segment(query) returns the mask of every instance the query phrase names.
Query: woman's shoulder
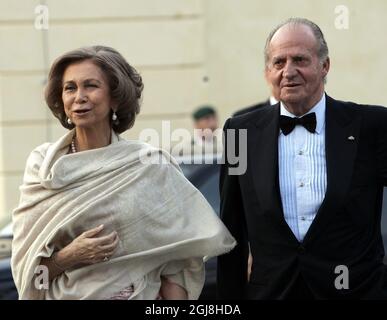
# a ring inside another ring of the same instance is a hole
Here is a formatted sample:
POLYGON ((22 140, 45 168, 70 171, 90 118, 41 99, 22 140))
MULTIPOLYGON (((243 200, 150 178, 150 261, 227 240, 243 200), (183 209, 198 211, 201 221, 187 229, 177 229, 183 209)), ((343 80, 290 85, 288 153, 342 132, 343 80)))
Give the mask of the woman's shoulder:
POLYGON ((136 151, 147 152, 150 154, 157 154, 159 153, 165 155, 169 155, 169 153, 161 148, 159 147, 154 146, 146 142, 139 140, 131 140, 123 138, 120 137, 120 143, 124 144, 126 147, 136 151))
POLYGON ((27 162, 28 162, 33 159, 44 159, 45 155, 46 155, 47 151, 53 143, 47 142, 44 143, 34 148, 31 152, 28 158, 27 162))
POLYGON ((127 147, 138 152, 139 159, 143 164, 160 165, 164 165, 168 164, 178 168, 179 167, 174 157, 167 151, 159 147, 154 146, 148 143, 138 140, 134 140, 120 139, 127 147))
POLYGON ((26 164, 24 175, 24 179, 23 179, 25 183, 29 181, 35 181, 35 177, 37 176, 44 159, 47 152, 47 151, 52 144, 47 142, 40 145, 33 149, 29 155, 27 159, 26 164))

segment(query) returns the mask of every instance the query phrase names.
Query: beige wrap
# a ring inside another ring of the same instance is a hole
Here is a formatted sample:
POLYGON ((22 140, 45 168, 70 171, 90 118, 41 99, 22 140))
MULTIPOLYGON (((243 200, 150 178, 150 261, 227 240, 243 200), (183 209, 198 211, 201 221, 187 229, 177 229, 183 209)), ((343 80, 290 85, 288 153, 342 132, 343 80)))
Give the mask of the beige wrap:
POLYGON ((155 299, 160 288, 160 275, 168 275, 169 279, 183 286, 188 291, 189 299, 197 299, 202 289, 204 281, 203 259, 229 252, 235 245, 235 241, 202 195, 183 175, 174 159, 167 153, 142 142, 125 140, 113 133, 111 144, 107 147, 71 154, 66 154, 75 131, 71 131, 53 144, 46 143, 35 149, 28 158, 21 193, 20 205, 13 212, 14 238, 12 252, 12 270, 20 299, 107 299, 133 283, 135 291, 131 299, 155 299), (67 270, 51 282, 47 290, 35 285, 36 276, 42 274, 36 269, 42 257, 49 257, 56 250, 60 250, 83 232, 101 224, 105 225, 103 235, 116 230, 120 240, 117 250, 109 261, 67 270))

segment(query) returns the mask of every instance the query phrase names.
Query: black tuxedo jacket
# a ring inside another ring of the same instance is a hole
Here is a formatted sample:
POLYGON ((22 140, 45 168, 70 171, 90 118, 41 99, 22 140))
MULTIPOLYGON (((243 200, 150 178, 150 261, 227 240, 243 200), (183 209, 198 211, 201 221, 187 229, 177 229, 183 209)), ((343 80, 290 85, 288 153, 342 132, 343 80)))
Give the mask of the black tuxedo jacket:
MULTIPOLYGON (((232 165, 226 161, 221 170, 220 186, 221 200, 221 218, 238 242, 234 250, 218 258, 218 294, 220 299, 285 299, 300 275, 317 299, 365 298, 387 299, 387 268, 383 263, 384 251, 380 228, 383 187, 387 185, 387 108, 337 101, 327 96, 326 103, 326 143, 327 189, 324 200, 302 243, 298 241, 284 219, 279 188, 278 167, 279 104, 262 108, 244 115, 227 120, 223 129, 247 129, 247 171, 242 175, 229 175, 229 169, 232 165), (347 266, 349 278, 349 289, 337 290, 334 281, 345 273, 337 266, 347 266), (253 263, 250 281, 247 283, 247 261, 249 246, 253 257, 253 263)), ((225 144, 225 154, 227 154, 227 138, 225 144)))

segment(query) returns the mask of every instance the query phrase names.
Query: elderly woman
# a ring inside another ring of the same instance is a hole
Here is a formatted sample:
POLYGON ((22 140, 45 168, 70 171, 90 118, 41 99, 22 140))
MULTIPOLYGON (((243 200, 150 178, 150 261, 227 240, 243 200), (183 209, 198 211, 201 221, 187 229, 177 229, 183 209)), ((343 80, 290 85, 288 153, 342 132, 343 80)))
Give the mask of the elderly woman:
POLYGON ((20 205, 13 212, 14 234, 12 264, 13 273, 20 299, 197 299, 204 283, 204 262, 206 258, 222 254, 231 250, 236 243, 201 194, 184 177, 174 159, 164 151, 138 141, 127 141, 118 135, 133 125, 140 108, 139 103, 143 86, 141 76, 113 48, 94 46, 71 51, 58 58, 51 68, 45 95, 48 106, 63 126, 71 131, 54 143, 46 143, 36 148, 28 157, 21 193, 20 205))

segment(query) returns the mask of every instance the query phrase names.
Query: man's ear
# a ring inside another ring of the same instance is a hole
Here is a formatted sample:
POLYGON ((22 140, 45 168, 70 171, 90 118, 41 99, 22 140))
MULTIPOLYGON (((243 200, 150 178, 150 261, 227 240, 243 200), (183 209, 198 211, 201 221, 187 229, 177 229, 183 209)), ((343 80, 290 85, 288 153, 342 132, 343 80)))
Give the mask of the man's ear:
POLYGON ((268 78, 268 76, 269 70, 267 65, 265 65, 264 72, 264 76, 267 83, 269 83, 268 78))
POLYGON ((328 56, 323 63, 323 65, 322 63, 324 77, 328 74, 330 67, 330 59, 328 56))
POLYGON ((270 70, 268 66, 266 65, 264 70, 264 74, 265 80, 271 91, 272 93, 273 89, 273 86, 270 80, 269 73, 270 75, 270 70))

